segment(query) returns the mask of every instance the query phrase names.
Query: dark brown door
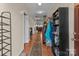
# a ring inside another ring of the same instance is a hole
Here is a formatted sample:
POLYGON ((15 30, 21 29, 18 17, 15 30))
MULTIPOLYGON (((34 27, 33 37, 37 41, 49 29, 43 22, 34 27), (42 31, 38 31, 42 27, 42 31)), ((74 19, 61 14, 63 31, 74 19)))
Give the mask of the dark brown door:
POLYGON ((75 56, 79 56, 79 5, 77 5, 76 7, 75 5, 74 13, 75 11, 74 16, 75 16, 74 19, 75 17, 74 22, 74 50, 75 56))

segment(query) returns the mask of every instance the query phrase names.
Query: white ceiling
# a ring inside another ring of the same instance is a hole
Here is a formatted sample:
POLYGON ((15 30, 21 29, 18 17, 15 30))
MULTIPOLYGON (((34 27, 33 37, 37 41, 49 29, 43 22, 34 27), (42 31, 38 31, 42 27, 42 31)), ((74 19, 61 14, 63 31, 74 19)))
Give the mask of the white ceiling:
POLYGON ((11 4, 13 3, 8 4, 6 3, 7 4, 3 3, 5 4, 0 4, 0 5, 4 5, 8 7, 11 7, 17 10, 17 11, 20 10, 21 10, 21 14, 23 11, 27 11, 29 15, 33 18, 36 16, 41 16, 45 15, 52 16, 53 13, 57 8, 62 7, 68 7, 73 4, 65 3, 42 3, 41 7, 40 5, 39 7, 38 3, 15 3, 11 4), (41 14, 37 14, 37 11, 43 11, 45 12, 41 14))
POLYGON ((54 8, 52 7, 56 4, 50 3, 42 3, 42 5, 40 6, 36 3, 29 3, 25 5, 29 6, 30 12, 29 11, 30 15, 34 16, 39 15, 40 16, 47 15, 49 12, 51 8, 54 8), (45 12, 41 14, 37 14, 37 11, 43 11, 45 12))
POLYGON ((42 3, 42 5, 40 6, 36 3, 26 3, 26 6, 30 7, 29 8, 29 12, 30 10, 29 14, 33 17, 39 15, 38 16, 49 15, 47 16, 52 16, 53 13, 57 8, 62 7, 69 7, 69 6, 73 4, 71 3, 42 3), (38 15, 39 14, 35 13, 38 11, 46 11, 42 14, 38 15))
POLYGON ((12 3, 14 4, 10 3, 11 4, 4 4, 10 6, 23 10, 22 9, 25 9, 26 11, 29 10, 28 14, 29 12, 29 15, 34 16, 38 15, 37 12, 38 11, 43 11, 45 12, 41 14, 38 16, 48 15, 49 15, 49 16, 53 14, 53 13, 58 7, 65 6, 69 6, 69 4, 67 3, 42 3, 41 7, 40 5, 39 7, 38 3, 12 3), (19 7, 20 7, 21 8, 19 8, 19 7), (22 7, 23 7, 24 8, 22 8, 22 7))

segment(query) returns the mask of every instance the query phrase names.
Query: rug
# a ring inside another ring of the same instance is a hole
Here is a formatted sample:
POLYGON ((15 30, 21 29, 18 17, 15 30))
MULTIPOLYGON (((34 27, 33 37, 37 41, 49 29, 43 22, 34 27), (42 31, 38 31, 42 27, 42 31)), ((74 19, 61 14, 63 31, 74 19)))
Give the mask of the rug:
POLYGON ((37 36, 38 37, 34 40, 32 49, 30 55, 31 56, 42 56, 42 50, 41 43, 40 34, 38 32, 37 36))

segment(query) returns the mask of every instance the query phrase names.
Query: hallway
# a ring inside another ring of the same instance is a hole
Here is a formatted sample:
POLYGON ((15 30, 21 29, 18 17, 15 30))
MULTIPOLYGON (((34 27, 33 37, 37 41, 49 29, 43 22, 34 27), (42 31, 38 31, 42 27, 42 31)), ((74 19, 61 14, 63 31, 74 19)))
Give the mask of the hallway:
POLYGON ((28 7, 29 5, 29 9, 30 7, 29 13, 28 13, 24 11, 24 50, 25 56, 69 56, 69 38, 70 40, 69 33, 69 28, 70 30, 69 25, 69 16, 70 18, 69 11, 73 8, 69 8, 72 6, 72 4, 67 5, 69 4, 43 4, 40 6, 37 4, 27 4, 28 7), (55 7, 56 5, 56 9, 55 7), (68 7, 69 5, 70 7, 68 7), (30 39, 31 38, 33 39, 30 39))
MULTIPOLYGON (((1 56, 5 55, 9 56, 7 55, 14 56, 70 56, 75 55, 75 51, 74 53, 75 47, 77 51, 78 50, 76 46, 77 46, 79 45, 75 45, 76 41, 74 41, 74 35, 76 31, 75 32, 74 29, 75 27, 75 31, 78 25, 74 25, 77 24, 78 20, 74 24, 74 4, 72 3, 68 3, 70 4, 66 3, 67 4, 62 3, 43 3, 40 5, 37 3, 24 3, 20 4, 16 3, 15 4, 11 4, 3 3, 5 4, 0 4, 0 10, 3 11, 10 12, 10 15, 7 14, 3 15, 4 16, 6 17, 2 17, 2 15, 1 16, 0 27, 1 25, 0 31, 1 29, 0 41, 1 45, 0 43, 0 50, 1 56), (6 19, 10 19, 10 21, 9 21, 6 19), (2 21, 5 19, 6 21, 2 21), (4 49, 2 48, 5 47, 4 49), (7 17, 9 18, 6 18, 7 17)), ((77 52, 76 53, 77 56, 79 53, 77 52)), ((3 12, 0 13, 3 14, 3 12)))
POLYGON ((25 44, 24 48, 24 52, 25 52, 27 56, 53 56, 51 48, 46 46, 43 44, 42 43, 41 37, 41 33, 36 33, 36 34, 32 36, 32 39, 29 44, 25 44))

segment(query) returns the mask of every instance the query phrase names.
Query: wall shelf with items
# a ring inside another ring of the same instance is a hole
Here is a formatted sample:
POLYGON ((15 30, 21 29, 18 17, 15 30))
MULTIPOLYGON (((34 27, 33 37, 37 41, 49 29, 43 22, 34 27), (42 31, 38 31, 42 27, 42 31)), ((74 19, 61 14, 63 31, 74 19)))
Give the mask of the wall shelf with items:
POLYGON ((65 56, 69 55, 69 50, 68 52, 69 46, 69 36, 68 32, 69 34, 68 23, 68 7, 61 7, 57 9, 53 14, 53 20, 54 32, 53 31, 54 38, 53 49, 51 50, 53 50, 55 55, 59 56, 63 55, 61 56, 67 55, 65 56))

